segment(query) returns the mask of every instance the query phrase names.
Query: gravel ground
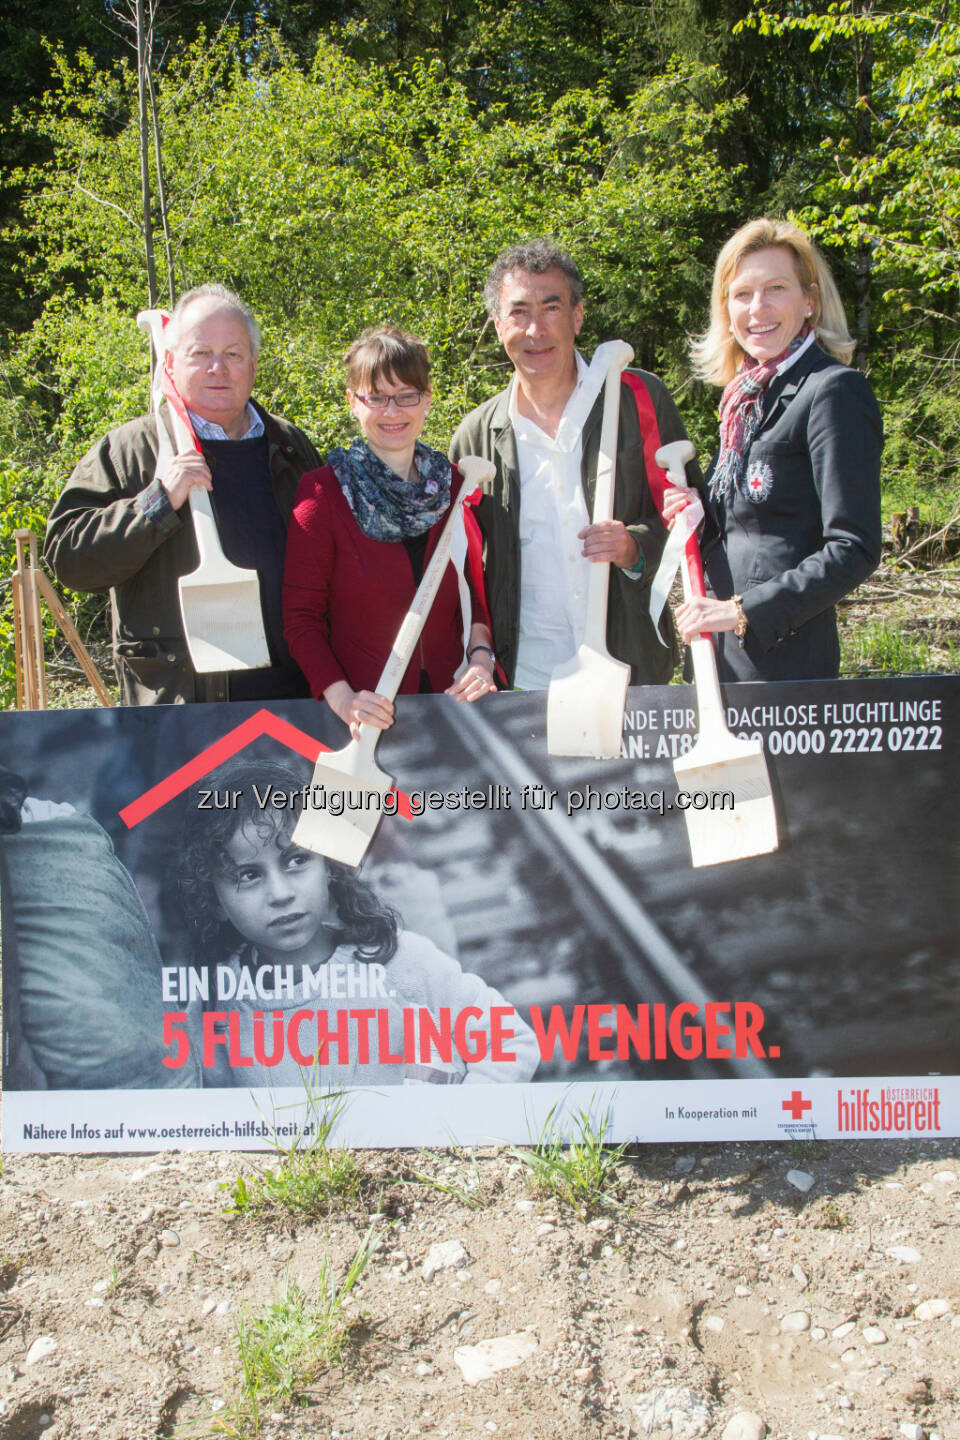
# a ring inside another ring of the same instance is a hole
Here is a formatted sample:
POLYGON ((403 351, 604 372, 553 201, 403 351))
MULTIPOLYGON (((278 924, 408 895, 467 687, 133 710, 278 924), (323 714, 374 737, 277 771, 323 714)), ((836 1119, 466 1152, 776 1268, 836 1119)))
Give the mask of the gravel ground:
POLYGON ((239 1155, 7 1156, 0 1192, 0 1435, 13 1440, 83 1436, 114 1440, 216 1435, 377 1440, 504 1435, 529 1440, 623 1440, 627 1437, 811 1440, 960 1436, 960 1142, 952 1141, 650 1147, 618 1163, 607 1201, 579 1216, 566 1204, 527 1188, 524 1168, 510 1152, 359 1152, 360 1193, 312 1219, 277 1209, 227 1214, 236 1177, 262 1173, 268 1159, 239 1155), (325 1263, 338 1283, 367 1232, 377 1247, 342 1312, 347 1331, 339 1357, 318 1367, 287 1401, 267 1400, 255 1422, 238 1420, 238 1322, 260 1316, 289 1277, 315 1298, 325 1263), (474 1197, 476 1206, 414 1178, 417 1170, 474 1197), (469 1368, 490 1355, 513 1363, 484 1379, 469 1368))

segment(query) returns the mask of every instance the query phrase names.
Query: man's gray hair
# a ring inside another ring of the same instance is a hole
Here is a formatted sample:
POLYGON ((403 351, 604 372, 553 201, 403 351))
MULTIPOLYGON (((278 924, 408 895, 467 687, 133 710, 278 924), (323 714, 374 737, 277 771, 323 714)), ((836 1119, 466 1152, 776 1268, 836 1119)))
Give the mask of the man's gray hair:
POLYGON ((491 267, 484 289, 485 298, 490 315, 495 318, 499 318, 499 304, 504 277, 511 271, 520 270, 539 275, 555 268, 560 269, 568 280, 571 296, 571 304, 575 306, 581 302, 583 291, 582 277, 576 264, 568 253, 553 241, 546 238, 536 238, 527 242, 515 245, 501 252, 491 267))
POLYGON ((173 351, 179 342, 184 313, 194 302, 203 299, 212 299, 220 302, 219 307, 236 311, 242 318, 247 328, 254 357, 258 357, 261 340, 261 330, 251 310, 236 293, 217 283, 208 283, 193 288, 180 297, 174 307, 164 333, 167 350, 173 351))

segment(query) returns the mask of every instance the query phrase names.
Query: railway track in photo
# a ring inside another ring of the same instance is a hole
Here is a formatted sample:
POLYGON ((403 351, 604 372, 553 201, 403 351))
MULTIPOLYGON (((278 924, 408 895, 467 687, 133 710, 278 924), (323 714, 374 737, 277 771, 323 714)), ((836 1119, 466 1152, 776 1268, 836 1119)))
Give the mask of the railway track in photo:
MULTIPOLYGON (((494 706, 434 706, 446 733, 410 725, 391 747, 388 765, 408 792, 463 798, 464 782, 485 808, 424 808, 410 842, 410 858, 437 875, 463 967, 478 972, 522 1012, 531 1005, 560 1006, 567 1015, 577 1006, 663 1007, 667 1015, 681 1002, 698 1006, 734 999, 704 979, 695 953, 673 941, 665 922, 691 871, 682 817, 603 808, 567 815, 567 794, 619 790, 675 793, 672 768, 656 762, 583 760, 547 761, 543 728, 543 696, 513 697, 504 720, 490 714, 494 706)), ((772 1073, 764 1060, 751 1055, 729 1061, 631 1058, 588 1062, 584 1048, 573 1063, 562 1059, 559 1045, 552 1061, 542 1064, 539 1078, 572 1080, 611 1071, 625 1078, 761 1077, 772 1073)))

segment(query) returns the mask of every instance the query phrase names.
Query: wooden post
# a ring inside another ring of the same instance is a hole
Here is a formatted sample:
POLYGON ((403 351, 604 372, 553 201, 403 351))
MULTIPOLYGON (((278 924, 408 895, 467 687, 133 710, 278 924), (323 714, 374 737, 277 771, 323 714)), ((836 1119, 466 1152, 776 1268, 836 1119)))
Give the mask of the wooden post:
POLYGON ((69 615, 62 605, 51 584, 42 570, 36 570, 36 582, 39 595, 43 597, 54 619, 71 648, 89 683, 103 706, 112 707, 115 702, 82 641, 69 615))
POLYGON ((103 706, 113 706, 115 702, 52 585, 38 565, 36 538, 29 529, 15 531, 17 565, 13 577, 13 591, 17 709, 46 709, 48 701, 43 640, 41 596, 74 654, 92 688, 103 706))
POLYGON ((15 530, 17 565, 17 577, 19 581, 20 655, 23 677, 23 709, 47 709, 47 694, 41 617, 35 579, 37 564, 36 538, 29 529, 15 530))

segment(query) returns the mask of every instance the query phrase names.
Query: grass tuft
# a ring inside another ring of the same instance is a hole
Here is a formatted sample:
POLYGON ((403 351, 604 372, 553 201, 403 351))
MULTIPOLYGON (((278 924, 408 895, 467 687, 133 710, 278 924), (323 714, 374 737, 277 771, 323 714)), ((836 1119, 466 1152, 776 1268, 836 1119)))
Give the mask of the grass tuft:
POLYGON ((833 1201, 827 1201, 820 1212, 820 1216, 817 1222, 820 1228, 831 1230, 843 1230, 850 1224, 850 1216, 845 1212, 833 1201))
POLYGON ((244 1214, 275 1208, 306 1215, 326 1214, 337 1202, 356 1198, 361 1188, 361 1174, 352 1150, 329 1147, 331 1136, 346 1107, 348 1097, 342 1091, 318 1096, 308 1091, 308 1118, 290 1145, 282 1145, 274 1135, 273 1147, 280 1157, 279 1164, 260 1175, 249 1177, 239 1176, 232 1182, 225 1182, 221 1188, 229 1192, 230 1202, 225 1213, 244 1214))
POLYGON ((899 628, 876 620, 845 636, 843 674, 855 675, 876 674, 902 674, 927 673, 931 668, 930 644, 923 636, 910 635, 899 628))
POLYGON ((571 1115, 572 1128, 566 1131, 561 1128, 558 1101, 550 1110, 539 1135, 531 1149, 509 1147, 508 1152, 525 1167, 527 1184, 538 1194, 553 1196, 569 1206, 584 1221, 592 1208, 613 1203, 609 1191, 617 1180, 617 1168, 629 1147, 626 1141, 614 1147, 604 1143, 610 1126, 611 1115, 609 1106, 596 1121, 589 1110, 579 1109, 571 1115))
POLYGON ((478 1210, 485 1208, 492 1202, 493 1194, 486 1184, 476 1157, 470 1151, 451 1144, 450 1159, 430 1151, 421 1152, 425 1160, 441 1167, 438 1174, 414 1169, 412 1178, 403 1182, 420 1184, 450 1197, 470 1209, 478 1210))
POLYGON ((295 1401, 326 1367, 338 1360, 351 1324, 341 1313, 344 1302, 362 1276, 372 1252, 372 1229, 361 1240, 342 1283, 335 1287, 329 1260, 325 1257, 318 1277, 316 1298, 312 1300, 287 1272, 277 1294, 261 1316, 240 1315, 235 1336, 240 1368, 238 1392, 231 1406, 182 1432, 183 1440, 210 1440, 214 1437, 226 1437, 230 1440, 259 1440, 264 1410, 295 1401))

